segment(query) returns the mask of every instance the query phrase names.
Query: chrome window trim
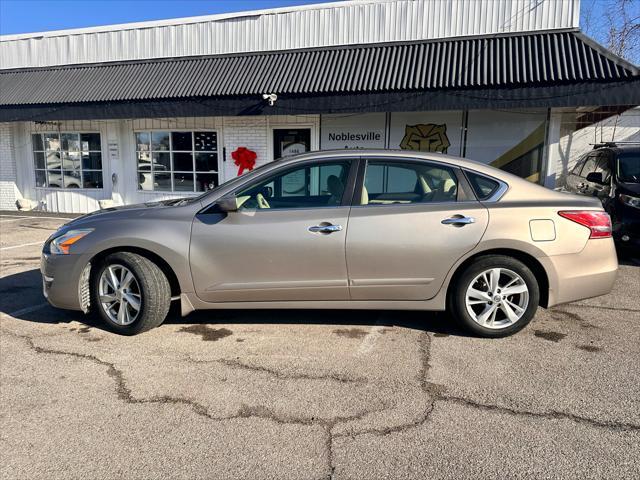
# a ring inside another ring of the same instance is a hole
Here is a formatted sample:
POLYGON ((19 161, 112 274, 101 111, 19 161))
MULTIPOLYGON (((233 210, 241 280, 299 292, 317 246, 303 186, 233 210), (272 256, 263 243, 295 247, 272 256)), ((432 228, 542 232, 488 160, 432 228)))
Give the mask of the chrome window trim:
MULTIPOLYGON (((498 188, 486 199, 481 199, 477 198, 477 194, 473 188, 472 189, 474 194, 479 202, 486 203, 494 203, 499 201, 509 189, 509 185, 505 182, 497 178, 487 174, 466 168, 460 168, 465 174, 470 173, 487 178, 498 183, 498 188)), ((466 180, 471 184, 470 180, 466 180)))

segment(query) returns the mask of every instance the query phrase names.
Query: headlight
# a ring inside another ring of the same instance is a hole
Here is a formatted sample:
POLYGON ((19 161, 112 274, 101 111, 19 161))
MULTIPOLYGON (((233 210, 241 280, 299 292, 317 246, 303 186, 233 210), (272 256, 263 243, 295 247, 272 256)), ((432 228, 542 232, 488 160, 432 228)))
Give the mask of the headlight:
POLYGON ((70 253, 69 250, 72 245, 93 231, 93 229, 79 229, 75 230, 71 230, 53 239, 50 243, 50 253, 53 255, 66 255, 70 253))
POLYGON ((640 210, 640 198, 624 194, 620 194, 619 197, 620 201, 625 204, 632 207, 639 208, 640 210))

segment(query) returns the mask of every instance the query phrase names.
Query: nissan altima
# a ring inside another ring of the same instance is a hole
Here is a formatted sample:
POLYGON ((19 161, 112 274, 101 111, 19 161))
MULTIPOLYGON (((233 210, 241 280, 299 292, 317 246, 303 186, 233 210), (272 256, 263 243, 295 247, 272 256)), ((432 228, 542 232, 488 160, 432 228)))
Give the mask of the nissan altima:
POLYGON ((182 316, 199 309, 347 309, 446 310, 472 334, 488 337, 508 336, 524 328, 533 318, 538 307, 548 307, 610 292, 618 267, 609 218, 598 200, 550 190, 481 163, 440 154, 381 150, 311 152, 269 163, 197 197, 101 210, 76 219, 63 226, 44 243, 41 265, 44 295, 54 307, 97 313, 111 330, 124 334, 137 334, 162 324, 173 301, 179 302, 182 316))

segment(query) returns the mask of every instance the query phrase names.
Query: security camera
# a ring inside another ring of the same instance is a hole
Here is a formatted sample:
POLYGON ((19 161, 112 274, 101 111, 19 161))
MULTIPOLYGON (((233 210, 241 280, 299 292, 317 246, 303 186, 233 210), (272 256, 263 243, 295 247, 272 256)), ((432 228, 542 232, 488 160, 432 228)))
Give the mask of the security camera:
POLYGON ((278 97, 277 94, 273 93, 268 94, 266 93, 262 95, 263 99, 268 101, 269 105, 272 106, 274 105, 278 97))

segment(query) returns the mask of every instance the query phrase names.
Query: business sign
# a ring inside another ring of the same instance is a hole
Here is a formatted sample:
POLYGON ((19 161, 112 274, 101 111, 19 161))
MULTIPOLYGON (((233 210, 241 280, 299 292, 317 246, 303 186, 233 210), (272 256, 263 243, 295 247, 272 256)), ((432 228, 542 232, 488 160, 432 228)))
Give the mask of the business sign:
POLYGON ((461 146, 460 142, 463 116, 461 111, 449 111, 443 112, 438 111, 434 112, 410 112, 392 113, 390 123, 390 135, 389 148, 430 152, 437 152, 455 155, 461 155, 461 146))
POLYGON ((328 115, 322 115, 321 130, 321 149, 347 149, 370 148, 385 148, 385 113, 368 113, 366 114, 328 115))

